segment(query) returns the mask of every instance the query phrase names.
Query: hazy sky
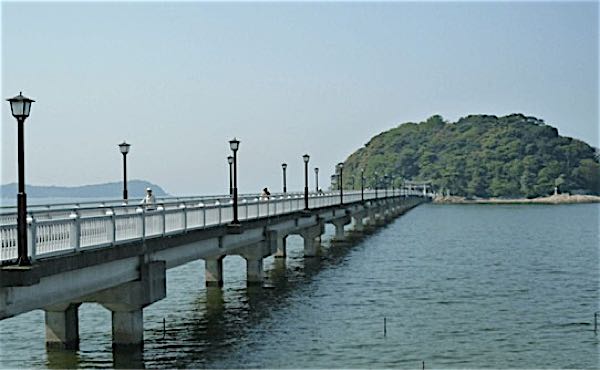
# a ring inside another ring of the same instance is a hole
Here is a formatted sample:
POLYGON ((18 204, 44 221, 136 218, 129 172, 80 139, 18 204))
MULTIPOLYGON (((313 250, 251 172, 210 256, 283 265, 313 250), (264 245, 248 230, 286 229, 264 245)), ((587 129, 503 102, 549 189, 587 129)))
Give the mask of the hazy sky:
MULTIPOLYGON (((145 179, 159 184, 172 194, 227 193, 228 187, 226 156, 230 154, 228 140, 235 136, 241 140, 239 155, 239 192, 257 192, 266 185, 273 191, 281 191, 281 162, 288 162, 288 189, 300 190, 303 185, 302 153, 311 154, 311 184, 314 165, 321 168, 320 184, 326 184, 335 164, 366 143, 372 136, 406 121, 421 121, 436 113, 451 121, 465 115, 480 113, 501 115, 518 112, 539 117, 559 129, 560 134, 578 138, 598 147, 598 3, 509 3, 399 3, 166 3, 2 3, 2 92, 4 99, 22 93, 36 100, 26 124, 26 182, 38 185, 76 185, 121 180, 122 166, 117 144, 125 139, 132 144, 128 159, 129 179, 145 179)), ((16 123, 6 102, 2 102, 1 183, 16 182, 16 123)))

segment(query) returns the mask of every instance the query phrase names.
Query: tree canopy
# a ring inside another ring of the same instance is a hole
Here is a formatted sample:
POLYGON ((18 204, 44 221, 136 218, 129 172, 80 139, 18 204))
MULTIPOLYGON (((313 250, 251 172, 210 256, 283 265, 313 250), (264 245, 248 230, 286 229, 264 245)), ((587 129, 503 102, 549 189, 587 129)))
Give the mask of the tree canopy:
POLYGON ((375 136, 364 146, 349 156, 344 165, 344 188, 360 188, 360 169, 364 170, 365 186, 374 187, 377 175, 381 187, 384 174, 394 178, 397 187, 402 179, 419 181, 431 180, 434 189, 455 195, 485 197, 531 197, 549 195, 557 186, 561 192, 584 192, 596 194, 600 193, 600 168, 597 150, 584 142, 573 138, 560 136, 557 129, 544 123, 541 119, 521 114, 512 114, 501 117, 490 115, 471 115, 461 118, 456 122, 447 122, 440 115, 435 115, 420 123, 409 122, 375 136))

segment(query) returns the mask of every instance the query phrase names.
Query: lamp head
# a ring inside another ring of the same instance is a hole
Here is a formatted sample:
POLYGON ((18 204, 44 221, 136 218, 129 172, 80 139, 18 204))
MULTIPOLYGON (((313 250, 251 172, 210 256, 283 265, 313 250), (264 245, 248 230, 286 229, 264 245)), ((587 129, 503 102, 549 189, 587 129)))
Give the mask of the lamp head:
POLYGON ((24 97, 20 91, 19 95, 12 98, 6 99, 10 103, 12 115, 19 120, 24 120, 29 116, 31 107, 31 103, 35 101, 35 100, 24 97))
POLYGON ((229 141, 231 150, 235 152, 238 150, 240 142, 237 138, 235 138, 229 141))
POLYGON ((120 152, 125 155, 128 154, 131 145, 123 141, 119 146, 120 152))

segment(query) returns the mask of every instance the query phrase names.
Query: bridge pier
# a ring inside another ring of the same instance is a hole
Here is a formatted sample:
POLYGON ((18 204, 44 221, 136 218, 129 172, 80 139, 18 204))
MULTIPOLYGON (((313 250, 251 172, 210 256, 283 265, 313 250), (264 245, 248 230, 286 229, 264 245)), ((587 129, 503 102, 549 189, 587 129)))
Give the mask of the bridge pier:
POLYGON ((352 221, 351 220, 350 216, 345 216, 345 217, 334 219, 330 222, 335 226, 335 239, 339 240, 344 238, 344 226, 350 223, 352 221))
POLYGON ((46 338, 46 347, 60 349, 79 349, 78 310, 81 303, 68 303, 64 304, 51 306, 44 308, 45 314, 46 338))
POLYGON ((324 226, 321 222, 320 224, 310 227, 300 231, 299 234, 303 239, 304 243, 304 257, 315 257, 319 255, 320 242, 316 242, 316 238, 322 235, 324 226))
POLYGON ((205 259, 205 283, 206 287, 223 287, 223 260, 224 256, 217 256, 219 257, 209 258, 205 259))
POLYGON ((368 218, 368 222, 366 223, 370 226, 374 226, 377 225, 377 218, 378 218, 376 206, 372 205, 368 210, 367 212, 368 218))
POLYGON ((111 310, 112 324, 112 335, 113 349, 117 351, 126 351, 143 347, 143 305, 139 304, 138 305, 124 304, 113 305, 105 304, 105 307, 111 310))
POLYGON ((277 244, 276 251, 274 255, 275 258, 286 258, 287 254, 286 252, 287 238, 287 234, 286 236, 280 237, 277 238, 277 244))
POLYGON ((164 261, 154 261, 140 265, 140 279, 101 291, 90 296, 86 297, 86 301, 92 301, 100 304, 111 311, 112 321, 112 333, 113 351, 126 351, 143 348, 143 308, 165 297, 166 293, 166 276, 165 271, 166 265, 164 261))
POLYGON ((263 257, 245 257, 247 266, 247 285, 249 286, 262 285, 263 281, 263 257))
POLYGON ((276 243, 276 233, 271 231, 270 236, 264 241, 256 243, 237 249, 235 253, 241 256, 246 260, 247 272, 247 286, 262 285, 264 277, 263 264, 263 259, 271 254, 272 243, 276 243))
POLYGON ((353 215, 352 218, 354 222, 354 230, 360 232, 362 232, 364 229, 364 222, 363 224, 364 215, 362 214, 355 214, 357 215, 353 215))

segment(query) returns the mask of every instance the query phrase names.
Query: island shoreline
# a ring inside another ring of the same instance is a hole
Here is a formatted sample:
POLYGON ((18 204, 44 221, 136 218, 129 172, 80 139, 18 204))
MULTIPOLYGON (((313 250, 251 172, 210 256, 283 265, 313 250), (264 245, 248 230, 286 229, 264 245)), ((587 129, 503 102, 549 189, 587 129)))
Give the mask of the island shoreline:
POLYGON ((600 203, 600 196, 592 195, 581 195, 559 194, 557 195, 527 199, 529 198, 481 198, 469 199, 465 197, 455 196, 438 196, 433 198, 433 203, 438 204, 502 204, 549 204, 553 205, 560 204, 571 204, 594 203, 600 203))

